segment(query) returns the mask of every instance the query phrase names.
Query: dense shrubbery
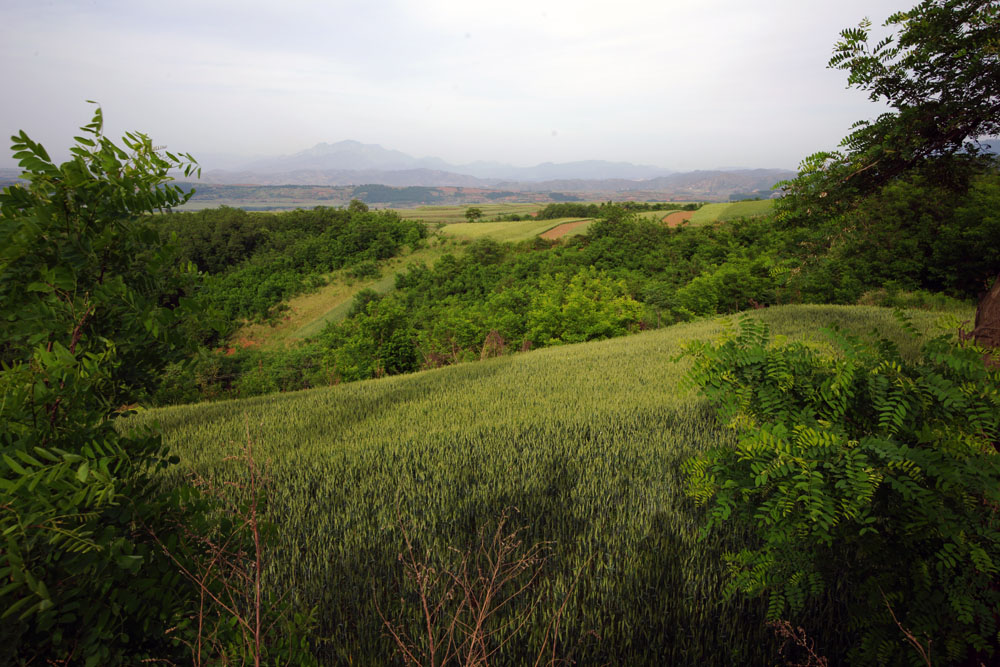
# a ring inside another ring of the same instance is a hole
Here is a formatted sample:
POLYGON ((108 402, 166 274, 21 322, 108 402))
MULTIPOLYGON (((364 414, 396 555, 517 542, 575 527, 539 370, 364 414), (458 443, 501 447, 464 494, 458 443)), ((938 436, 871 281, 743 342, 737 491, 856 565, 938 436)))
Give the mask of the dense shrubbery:
POLYGON ((323 285, 323 274, 346 267, 356 276, 365 277, 378 273, 376 262, 397 255, 403 246, 417 246, 428 232, 422 223, 403 220, 393 212, 369 212, 363 204, 345 209, 319 208, 276 214, 255 214, 226 207, 194 213, 177 213, 161 218, 163 232, 176 234, 181 259, 192 262, 209 276, 202 292, 210 306, 230 328, 244 320, 268 320, 276 314, 282 301, 301 292, 323 285))
MULTIPOLYGON (((1000 593, 994 584, 1000 568, 1000 529, 995 512, 1000 502, 1000 463, 995 450, 1000 437, 1000 372, 984 365, 981 351, 941 337, 928 342, 917 361, 906 360, 887 340, 873 345, 830 330, 837 354, 828 355, 808 345, 772 346, 764 324, 743 318, 738 334, 718 343, 691 343, 687 351, 696 359, 691 379, 742 435, 738 446, 717 449, 688 462, 693 495, 711 505, 710 526, 730 521, 750 527, 758 538, 727 558, 732 579, 729 590, 767 597, 772 619, 799 614, 807 603, 833 593, 848 617, 854 662, 866 664, 904 664, 917 653, 903 641, 907 632, 927 651, 954 664, 975 656, 975 664, 996 662, 1000 593)), ((834 629, 820 627, 809 630, 829 643, 834 629)))

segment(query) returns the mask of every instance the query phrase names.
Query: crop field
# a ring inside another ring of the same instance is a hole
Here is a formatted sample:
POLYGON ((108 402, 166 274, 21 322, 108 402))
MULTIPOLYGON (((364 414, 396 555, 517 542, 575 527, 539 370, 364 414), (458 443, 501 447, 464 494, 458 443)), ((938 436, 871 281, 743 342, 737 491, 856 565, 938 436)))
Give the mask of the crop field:
POLYGON ((466 222, 465 211, 471 207, 479 208, 483 213, 483 219, 489 219, 501 215, 529 215, 542 209, 545 204, 533 203, 506 203, 504 204, 471 204, 467 206, 423 206, 405 209, 393 209, 404 218, 419 220, 430 223, 442 223, 449 224, 466 222))
POLYGON ((693 226, 699 226, 713 223, 719 221, 724 221, 742 217, 752 217, 769 214, 773 208, 774 200, 767 200, 755 201, 751 200, 729 203, 712 203, 702 206, 699 210, 695 211, 689 223, 693 226))
POLYGON ((670 227, 675 227, 691 220, 695 212, 693 211, 674 211, 667 214, 662 220, 663 223, 670 227))
MULTIPOLYGON (((583 218, 558 218, 547 220, 532 220, 508 222, 466 223, 448 224, 440 230, 441 234, 445 235, 474 240, 479 238, 488 237, 500 242, 519 241, 530 239, 565 223, 577 222, 589 219, 583 218)), ((584 233, 586 226, 575 229, 573 233, 584 233)))
MULTIPOLYGON (((146 411, 130 419, 132 425, 158 421, 186 469, 171 472, 173 480, 188 470, 238 477, 242 472, 226 459, 251 439, 258 457, 268 460, 272 483, 268 512, 278 525, 278 544, 266 563, 269 587, 290 593, 303 606, 315 606, 324 664, 391 664, 393 648, 374 603, 402 625, 419 634, 419 616, 405 612, 394 601, 412 599, 402 592, 402 524, 420 552, 446 559, 472 542, 479 526, 487 526, 509 507, 524 544, 547 543, 548 560, 530 592, 538 606, 520 638, 506 645, 496 664, 531 664, 557 609, 566 601, 559 623, 557 656, 571 654, 578 664, 774 664, 775 646, 758 605, 723 598, 719 552, 751 537, 740 534, 698 539, 701 513, 685 495, 681 464, 691 453, 732 440, 698 398, 678 388, 687 365, 672 361, 683 340, 711 338, 723 328, 719 320, 706 320, 606 341, 552 348, 413 374, 294 393, 146 411)), ((780 334, 796 340, 830 322, 861 334, 872 330, 902 342, 903 351, 914 351, 889 310, 872 307, 784 306, 754 312, 780 334)), ((919 328, 930 330, 939 314, 916 310, 910 314, 919 328)), ((830 627, 827 608, 811 610, 816 627, 830 627)), ((528 602, 518 597, 510 608, 524 610, 528 602)))
POLYGON ((567 236, 585 233, 593 223, 595 219, 581 219, 573 221, 564 222, 540 234, 540 237, 546 239, 555 239, 567 236))
POLYGON ((719 220, 724 221, 744 217, 753 217, 771 214, 774 208, 774 200, 748 200, 746 201, 741 201, 730 204, 719 216, 719 220))

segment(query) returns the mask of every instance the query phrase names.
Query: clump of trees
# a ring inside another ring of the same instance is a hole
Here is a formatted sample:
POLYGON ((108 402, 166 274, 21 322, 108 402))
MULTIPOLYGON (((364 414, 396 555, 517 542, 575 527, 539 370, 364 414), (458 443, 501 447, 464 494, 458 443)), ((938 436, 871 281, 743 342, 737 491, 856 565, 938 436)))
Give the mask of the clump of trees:
MULTIPOLYGON (((323 207, 280 213, 252 213, 227 207, 190 213, 175 213, 159 218, 157 222, 164 234, 175 235, 180 262, 192 262, 207 277, 198 290, 223 326, 221 336, 228 335, 241 321, 270 321, 280 314, 282 301, 325 283, 325 273, 345 268, 356 277, 366 277, 378 274, 377 263, 398 254, 406 247, 419 247, 428 234, 423 223, 403 219, 393 211, 370 211, 363 202, 355 200, 345 209, 323 207)), ((202 335, 205 342, 214 342, 220 334, 207 329, 202 335)))

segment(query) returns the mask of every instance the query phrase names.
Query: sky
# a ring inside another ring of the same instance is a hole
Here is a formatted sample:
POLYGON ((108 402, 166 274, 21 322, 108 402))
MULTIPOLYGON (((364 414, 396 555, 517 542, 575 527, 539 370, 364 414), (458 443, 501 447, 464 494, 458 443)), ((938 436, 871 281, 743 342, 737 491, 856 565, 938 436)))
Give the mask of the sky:
MULTIPOLYGON (((59 156, 93 114, 87 99, 100 102, 111 138, 133 129, 150 135, 155 144, 193 154, 207 168, 227 166, 226 156, 288 155, 316 144, 350 139, 459 164, 486 159, 521 166, 590 159, 632 162, 679 170, 743 167, 795 168, 807 154, 834 148, 856 120, 876 117, 885 108, 846 86, 847 73, 825 67, 841 30, 869 16, 877 27, 890 14, 916 3, 897 0, 602 0, 288 0, 265 2, 254 0, 0 0, 0 53, 5 88, 0 106, 0 132, 5 138, 21 129, 59 156)), ((0 167, 16 166, 5 146, 0 167)))

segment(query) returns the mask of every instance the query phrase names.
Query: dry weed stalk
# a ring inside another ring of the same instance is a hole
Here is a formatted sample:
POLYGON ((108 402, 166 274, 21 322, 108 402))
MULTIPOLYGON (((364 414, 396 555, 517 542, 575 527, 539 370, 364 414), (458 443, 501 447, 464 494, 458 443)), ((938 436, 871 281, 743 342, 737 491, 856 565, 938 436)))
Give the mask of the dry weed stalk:
MULTIPOLYGON (((415 586, 422 626, 420 634, 411 637, 403 623, 388 620, 374 595, 376 609, 406 664, 418 667, 439 667, 455 663, 464 667, 487 667, 494 655, 515 638, 534 616, 539 603, 539 596, 532 596, 526 608, 503 621, 497 620, 498 615, 516 599, 528 594, 540 577, 547 558, 548 543, 539 542, 525 548, 519 529, 508 530, 509 510, 504 510, 491 533, 481 527, 477 545, 466 551, 451 550, 459 556, 457 566, 437 568, 429 564, 430 554, 419 557, 401 516, 399 522, 406 548, 399 556, 407 579, 415 586)), ((547 627, 534 665, 556 665, 567 661, 556 658, 556 640, 562 615, 578 581, 578 577, 547 627)))
POLYGON ((926 640, 926 648, 913 633, 902 625, 895 614, 885 594, 880 587, 879 591, 893 620, 899 629, 903 634, 907 642, 911 644, 920 656, 922 660, 927 667, 932 667, 931 656, 931 641, 929 637, 926 640))
POLYGON ((808 637, 805 630, 801 627, 795 627, 788 621, 784 620, 770 621, 768 625, 782 641, 780 652, 786 661, 786 667, 828 667, 829 663, 827 658, 816 653, 814 640, 808 637), (795 646, 805 652, 806 662, 792 662, 788 655, 791 646, 795 646))
POLYGON ((191 615, 195 626, 193 640, 178 635, 178 639, 191 649, 191 664, 198 666, 209 664, 235 664, 231 636, 223 636, 228 625, 238 627, 242 643, 237 652, 240 664, 261 665, 269 636, 277 623, 286 620, 288 610, 282 599, 265 601, 262 591, 263 557, 264 545, 262 537, 262 505, 269 482, 266 467, 259 466, 254 454, 254 445, 247 423, 245 444, 241 454, 225 458, 243 465, 247 477, 244 482, 226 480, 221 483, 197 474, 191 475, 191 484, 204 498, 213 502, 221 519, 214 530, 201 533, 180 522, 175 525, 179 548, 171 549, 150 529, 150 534, 183 575, 194 585, 199 594, 198 609, 191 615), (247 499, 244 503, 233 497, 241 495, 247 499))

